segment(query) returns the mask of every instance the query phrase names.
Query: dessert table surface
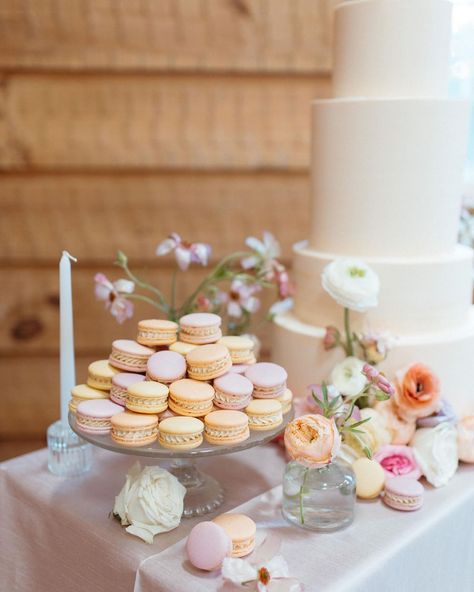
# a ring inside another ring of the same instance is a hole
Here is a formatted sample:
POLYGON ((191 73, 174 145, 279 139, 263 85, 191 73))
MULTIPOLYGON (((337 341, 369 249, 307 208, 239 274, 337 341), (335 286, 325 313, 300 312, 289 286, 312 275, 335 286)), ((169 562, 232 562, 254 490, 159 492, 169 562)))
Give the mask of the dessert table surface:
MULTIPOLYGON (((289 525, 281 518, 280 507, 282 474, 285 462, 281 448, 276 445, 268 445, 230 455, 202 460, 201 467, 224 485, 226 500, 215 514, 236 509, 253 517, 257 524, 259 540, 270 530, 281 536, 281 551, 289 564, 291 576, 298 577, 308 591, 344 592, 351 591, 447 591, 466 592, 474 590, 474 466, 463 465, 449 485, 439 489, 426 488, 425 505, 415 513, 397 512, 385 507, 381 501, 357 502, 355 522, 347 529, 333 533, 311 533, 289 525)), ((2 519, 0 523, 0 580, 4 590, 43 592, 94 590, 108 592, 212 591, 224 588, 219 573, 203 574, 191 567, 185 559, 184 546, 186 535, 201 518, 184 519, 176 530, 155 537, 153 546, 125 533, 116 520, 109 516, 115 496, 123 485, 125 474, 136 459, 95 448, 93 470, 80 478, 66 479, 51 475, 47 469, 47 450, 41 450, 0 464, 0 499, 2 519)), ((151 464, 148 458, 142 464, 151 464)))

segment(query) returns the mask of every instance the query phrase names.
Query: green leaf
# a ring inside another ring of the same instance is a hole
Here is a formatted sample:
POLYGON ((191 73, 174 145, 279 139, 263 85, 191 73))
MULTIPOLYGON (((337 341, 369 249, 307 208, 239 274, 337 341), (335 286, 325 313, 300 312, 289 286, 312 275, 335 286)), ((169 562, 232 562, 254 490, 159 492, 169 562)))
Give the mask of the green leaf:
POLYGON ((366 423, 372 419, 369 417, 354 423, 349 426, 351 428, 357 428, 366 423))
POLYGON ((318 405, 319 407, 324 408, 324 404, 323 403, 318 397, 315 392, 316 391, 312 391, 312 393, 311 393, 313 398, 318 405))
POLYGON ((329 403, 328 391, 326 383, 323 380, 322 385, 322 387, 323 399, 325 407, 327 408, 329 403))
POLYGON ((377 401, 384 401, 389 399, 390 397, 388 394, 380 390, 377 390, 375 393, 375 397, 377 401))
POLYGON ((366 454, 367 458, 372 459, 372 451, 369 447, 365 446, 363 449, 363 452, 366 454))

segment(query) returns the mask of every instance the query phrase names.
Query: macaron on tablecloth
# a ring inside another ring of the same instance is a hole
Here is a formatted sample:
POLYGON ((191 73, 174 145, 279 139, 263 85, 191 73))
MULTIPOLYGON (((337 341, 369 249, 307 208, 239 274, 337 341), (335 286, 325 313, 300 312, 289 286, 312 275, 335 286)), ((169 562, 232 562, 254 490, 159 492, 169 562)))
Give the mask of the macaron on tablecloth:
POLYGON ((90 430, 92 419, 85 421, 80 414, 76 416, 76 428, 88 435, 106 435, 122 447, 153 446, 172 451, 187 451, 198 447, 205 443, 220 449, 246 442, 254 430, 256 434, 266 430, 274 430, 275 435, 283 421, 283 415, 291 412, 292 393, 286 386, 287 373, 281 366, 271 363, 258 363, 254 351, 254 340, 241 336, 222 336, 220 316, 208 313, 190 313, 181 318, 178 323, 160 319, 146 319, 138 322, 136 339, 117 339, 111 345, 110 358, 89 364, 87 383, 73 387, 69 409, 74 415, 80 402, 98 399, 108 401, 118 418, 107 417, 107 430, 90 430))

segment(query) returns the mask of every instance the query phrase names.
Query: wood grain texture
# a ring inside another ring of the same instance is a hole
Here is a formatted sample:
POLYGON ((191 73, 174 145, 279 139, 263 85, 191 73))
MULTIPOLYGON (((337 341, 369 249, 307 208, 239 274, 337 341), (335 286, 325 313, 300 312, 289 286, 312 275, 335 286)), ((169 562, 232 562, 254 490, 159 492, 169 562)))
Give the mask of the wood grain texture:
MULTIPOLYGON (((10 412, 0 414, 0 440, 6 440, 31 439, 44 437, 47 427, 59 418, 59 359, 52 357, 12 358, 12 359, 0 357, 0 371, 3 379, 2 396, 2 405, 10 412)), ((87 367, 90 361, 87 357, 83 358, 79 357, 76 360, 76 376, 78 382, 83 382, 87 376, 87 367)))
POLYGON ((330 0, 3 0, 0 4, 0 69, 97 70, 180 71, 315 72, 326 71, 330 65, 330 0))
MULTIPOLYGON (((56 265, 54 268, 27 268, 0 269, 0 283, 4 292, 0 304, 0 355, 10 359, 34 355, 58 357, 59 334, 58 273, 56 265)), ((80 356, 89 355, 92 361, 99 356, 109 355, 112 341, 121 338, 134 339, 136 335, 136 324, 139 319, 156 317, 159 312, 148 303, 136 302, 134 317, 120 326, 104 308, 104 303, 95 300, 93 279, 96 272, 101 271, 113 280, 123 277, 118 268, 83 267, 75 263, 72 274, 73 282, 74 325, 76 353, 80 356)), ((204 276, 207 271, 202 268, 194 267, 178 276, 177 303, 182 303, 204 276)), ((156 266, 135 271, 161 289, 168 298, 170 290, 172 270, 156 266)), ((268 290, 262 293, 262 311, 267 309, 275 293, 268 290)), ((269 327, 265 322, 258 334, 267 340, 269 327)))
POLYGON ((263 174, 233 174, 101 175, 7 175, 0 179, 0 200, 3 214, 0 218, 0 266, 29 265, 55 265, 62 250, 67 249, 83 263, 110 264, 119 248, 128 254, 130 260, 157 265, 155 250, 159 241, 174 230, 190 241, 203 241, 213 245, 213 259, 243 248, 245 236, 253 235, 260 236, 265 228, 279 238, 285 260, 290 258, 292 245, 308 235, 309 181, 307 174, 263 174))
POLYGON ((297 78, 290 80, 279 77, 258 78, 219 76, 210 77, 180 76, 92 76, 13 75, 4 77, 0 90, 0 130, 5 131, 0 138, 0 170, 99 170, 120 168, 124 170, 177 169, 217 170, 304 169, 308 167, 310 147, 310 104, 312 99, 329 95, 329 78, 297 78))

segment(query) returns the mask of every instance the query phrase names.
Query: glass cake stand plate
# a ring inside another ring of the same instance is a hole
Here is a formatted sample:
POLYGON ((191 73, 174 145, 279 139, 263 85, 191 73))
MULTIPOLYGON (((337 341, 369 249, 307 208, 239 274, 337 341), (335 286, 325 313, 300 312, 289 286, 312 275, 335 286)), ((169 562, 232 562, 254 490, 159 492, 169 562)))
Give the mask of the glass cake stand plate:
POLYGON ((73 413, 69 413, 69 422, 71 429, 83 439, 98 447, 119 453, 151 458, 166 461, 166 468, 177 477, 186 488, 183 517, 190 517, 203 515, 213 511, 221 505, 224 499, 223 488, 217 480, 199 470, 197 463, 198 458, 224 455, 241 451, 267 443, 280 434, 293 417, 293 409, 283 416, 283 423, 275 429, 266 431, 250 430, 250 438, 238 444, 220 446, 209 444, 206 440, 197 448, 185 451, 165 449, 157 441, 150 445, 139 447, 129 447, 119 444, 112 440, 111 435, 91 435, 78 430, 76 426, 76 418, 73 413))

